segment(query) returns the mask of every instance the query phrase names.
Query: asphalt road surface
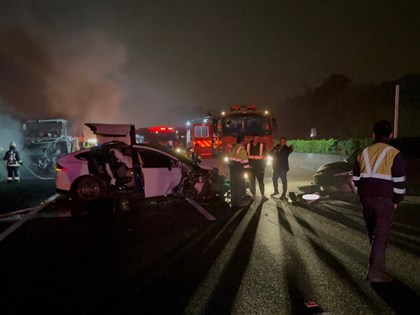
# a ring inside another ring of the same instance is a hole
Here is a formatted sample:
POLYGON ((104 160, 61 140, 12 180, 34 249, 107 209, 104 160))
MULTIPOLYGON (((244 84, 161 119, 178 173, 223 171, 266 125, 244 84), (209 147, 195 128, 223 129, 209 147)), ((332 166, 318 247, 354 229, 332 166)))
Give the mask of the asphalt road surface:
MULTIPOLYGON (((418 198, 409 198, 398 208, 389 246, 387 264, 396 281, 392 283, 372 286, 364 280, 367 264, 369 245, 363 220, 356 196, 348 195, 335 199, 324 197, 309 205, 302 202, 294 203, 272 199, 262 204, 259 198, 249 207, 233 212, 223 200, 203 206, 217 219, 211 222, 185 200, 161 199, 132 202, 129 211, 114 211, 111 204, 90 204, 88 216, 71 217, 70 210, 80 206, 62 197, 52 201, 0 242, 0 284, 1 314, 11 314, 48 312, 81 314, 95 312, 158 314, 310 314, 304 305, 305 301, 314 300, 327 312, 335 314, 418 314, 420 287, 420 208, 418 198)), ((298 186, 310 183, 312 171, 293 168, 289 174, 291 192, 298 186)), ((8 229, 28 216, 17 215, 2 220, 8 229)), ((265 180, 269 194, 272 190, 268 174, 265 180)))

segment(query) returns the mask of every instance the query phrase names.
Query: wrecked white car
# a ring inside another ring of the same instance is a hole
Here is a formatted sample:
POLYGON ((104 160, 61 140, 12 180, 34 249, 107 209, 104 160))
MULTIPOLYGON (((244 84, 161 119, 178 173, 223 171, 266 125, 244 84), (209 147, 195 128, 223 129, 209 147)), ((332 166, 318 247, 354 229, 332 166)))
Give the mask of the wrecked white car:
POLYGON ((70 195, 74 199, 78 201, 94 201, 106 198, 112 198, 120 193, 131 194, 147 198, 172 195, 194 199, 199 201, 226 196, 229 186, 227 179, 219 174, 217 169, 205 169, 193 160, 162 147, 135 143, 134 125, 87 124, 96 135, 100 145, 72 153, 58 159, 56 167, 57 174, 56 179, 56 187, 58 192, 70 195))

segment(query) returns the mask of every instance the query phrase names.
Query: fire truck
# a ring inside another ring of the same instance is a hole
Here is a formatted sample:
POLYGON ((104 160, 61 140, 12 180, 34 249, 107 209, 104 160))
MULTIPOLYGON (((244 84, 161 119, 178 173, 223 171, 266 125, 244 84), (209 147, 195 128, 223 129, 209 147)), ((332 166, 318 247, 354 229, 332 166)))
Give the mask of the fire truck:
POLYGON ((136 143, 148 143, 162 146, 178 151, 182 148, 181 136, 182 130, 175 128, 171 126, 154 126, 146 128, 140 128, 136 130, 136 143))
POLYGON ((260 141, 266 144, 267 150, 272 150, 274 143, 274 134, 277 127, 275 118, 270 118, 268 111, 257 111, 257 107, 253 105, 235 105, 230 107, 230 111, 222 112, 220 116, 216 116, 211 113, 206 117, 198 118, 189 121, 190 135, 187 134, 187 140, 190 136, 194 152, 204 158, 214 157, 220 154, 228 154, 231 147, 235 144, 237 136, 244 136, 246 142, 251 141, 253 135, 258 134, 260 141))

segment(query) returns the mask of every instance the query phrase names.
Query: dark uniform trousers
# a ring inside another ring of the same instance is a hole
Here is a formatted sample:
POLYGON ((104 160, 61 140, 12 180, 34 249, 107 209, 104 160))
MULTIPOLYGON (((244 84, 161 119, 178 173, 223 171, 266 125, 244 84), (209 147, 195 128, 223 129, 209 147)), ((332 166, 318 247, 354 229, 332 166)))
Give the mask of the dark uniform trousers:
POLYGON ((244 170, 243 165, 239 162, 230 162, 229 167, 230 171, 231 191, 231 203, 233 206, 237 206, 241 205, 244 201, 244 197, 246 192, 245 189, 244 170))
POLYGON ((286 194, 288 186, 287 179, 287 170, 275 170, 274 169, 272 178, 273 182, 274 192, 278 193, 279 192, 278 187, 278 179, 280 178, 282 182, 282 193, 285 194, 286 194))
POLYGON ((249 178, 250 182, 250 189, 252 194, 255 195, 256 193, 256 179, 258 182, 261 195, 264 195, 265 190, 264 181, 264 167, 261 165, 262 161, 259 164, 255 163, 250 163, 250 164, 252 168, 251 169, 249 178))
POLYGON ((20 169, 19 166, 7 166, 8 176, 8 181, 11 182, 14 177, 16 181, 19 181, 20 174, 19 169, 20 169))
POLYGON ((369 260, 370 267, 372 271, 385 271, 385 262, 387 242, 389 237, 395 211, 393 202, 391 198, 378 197, 372 196, 366 196, 361 199, 363 207, 363 213, 366 224, 371 245, 369 260))

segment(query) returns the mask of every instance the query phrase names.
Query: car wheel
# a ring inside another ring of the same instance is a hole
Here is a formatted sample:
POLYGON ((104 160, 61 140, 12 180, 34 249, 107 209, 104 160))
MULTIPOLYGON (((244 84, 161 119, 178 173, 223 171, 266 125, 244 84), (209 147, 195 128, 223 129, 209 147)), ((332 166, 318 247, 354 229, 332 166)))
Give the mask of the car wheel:
POLYGON ((85 176, 78 179, 75 183, 72 190, 72 195, 75 200, 85 202, 96 201, 102 199, 105 193, 106 187, 102 180, 94 176, 85 176))

